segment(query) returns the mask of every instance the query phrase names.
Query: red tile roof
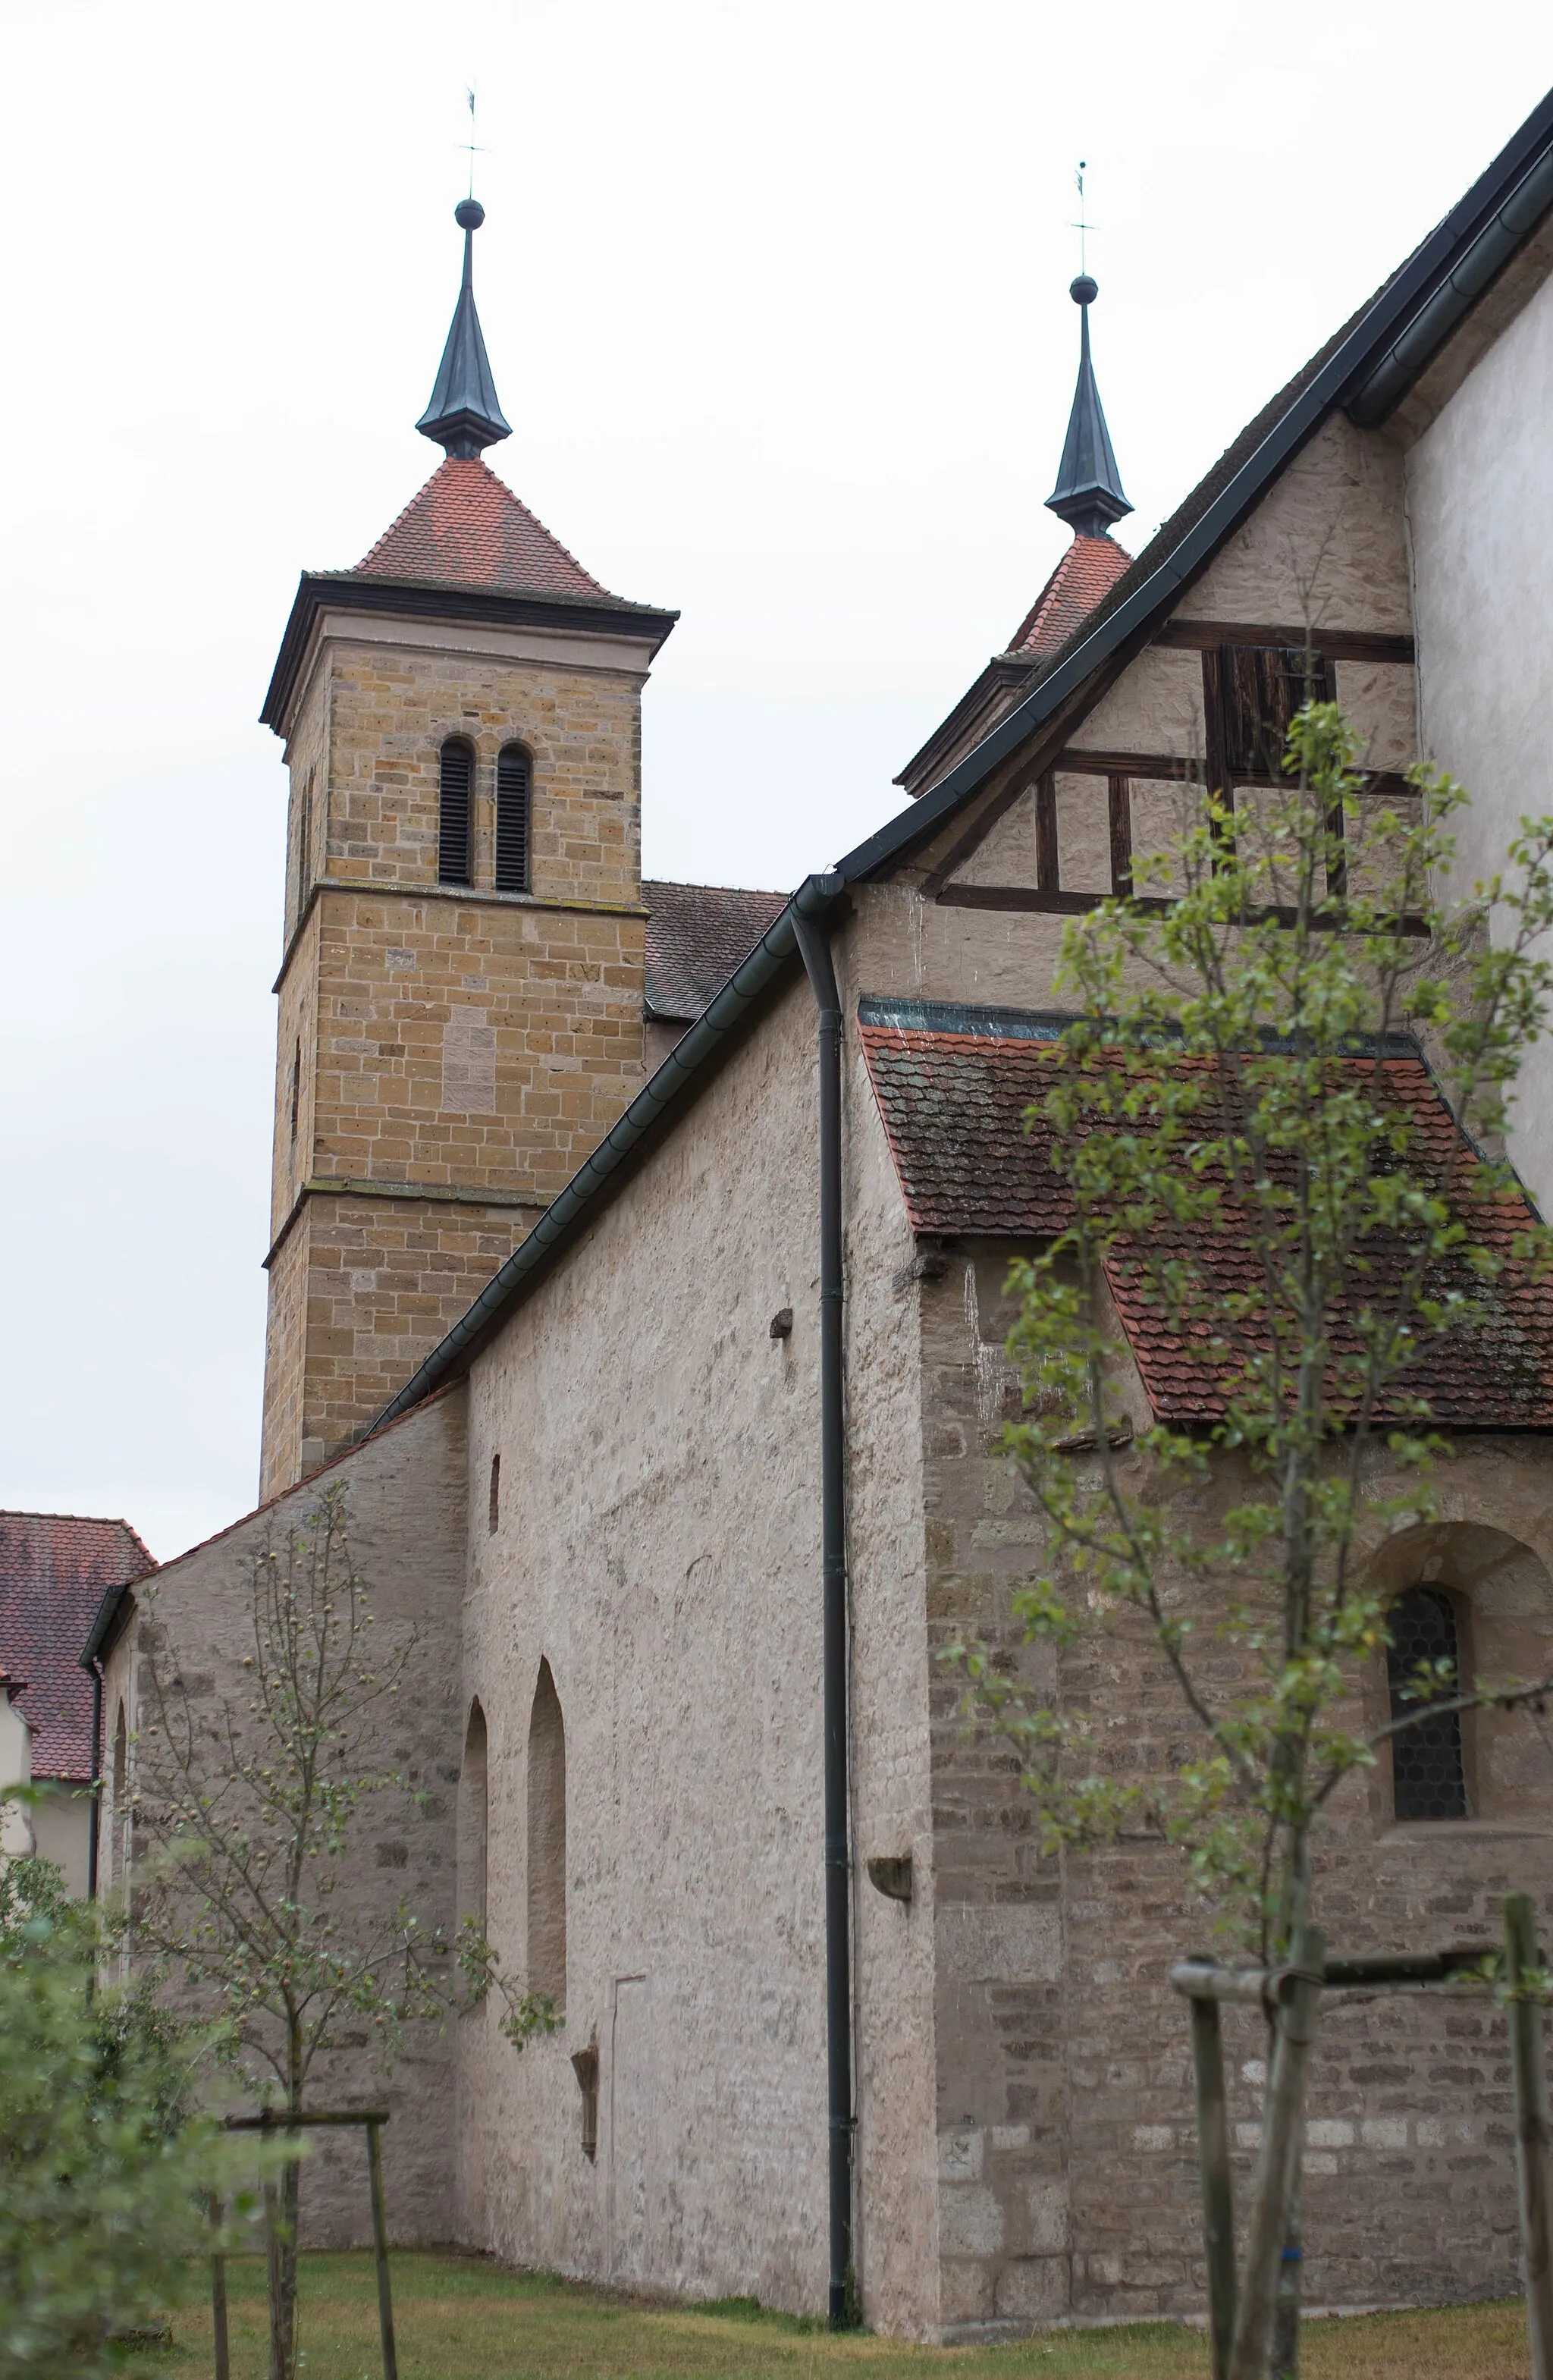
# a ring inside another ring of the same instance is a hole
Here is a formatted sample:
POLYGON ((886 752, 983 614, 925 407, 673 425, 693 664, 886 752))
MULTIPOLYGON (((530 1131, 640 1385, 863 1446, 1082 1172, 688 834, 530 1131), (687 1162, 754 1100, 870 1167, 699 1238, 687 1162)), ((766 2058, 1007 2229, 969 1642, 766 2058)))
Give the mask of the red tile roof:
POLYGON ((1110 536, 1094 537, 1076 535, 1010 644, 1009 652, 1044 658, 1064 645, 1132 564, 1132 558, 1110 536))
POLYGON ((692 1021, 699 1015, 786 905, 786 893, 643 880, 642 896, 650 912, 646 939, 646 1003, 649 1015, 667 1021, 692 1021))
POLYGON ((91 1683, 78 1663, 104 1593, 111 1587, 143 1576, 157 1566, 135 1531, 124 1521, 0 1511, 0 1668, 29 1682, 17 1702, 31 1730, 31 1760, 34 1776, 88 1781, 91 1779, 91 1683))
POLYGON ((587 572, 494 473, 479 457, 448 457, 357 567, 359 573, 391 578, 447 583, 509 593, 607 600, 608 590, 587 572))
MULTIPOLYGON (((898 1023, 862 1023, 862 1044, 913 1228, 920 1233, 1046 1238, 1065 1228, 1071 1212, 1062 1177, 1050 1167, 1050 1138, 1042 1124, 1027 1132, 1025 1112, 1041 1094, 1059 1022, 1030 1019, 1000 1031, 994 1014, 975 1030, 917 1029, 898 1023)), ((1458 1428, 1553 1428, 1553 1287, 1509 1266, 1486 1293, 1462 1275, 1459 1287, 1486 1302, 1485 1321, 1426 1342, 1403 1378, 1406 1393, 1426 1395, 1437 1424, 1458 1428)), ((1156 1415, 1176 1422, 1212 1420, 1223 1414, 1225 1368, 1183 1341, 1156 1304, 1140 1271, 1120 1254, 1107 1269, 1118 1313, 1156 1415)), ((1423 1059, 1411 1055, 1383 1061, 1381 1099, 1407 1110, 1413 1125, 1412 1164, 1440 1181, 1452 1156, 1470 1178, 1477 1161, 1457 1143, 1454 1127, 1423 1059)), ((1226 1294, 1255 1290, 1259 1269, 1228 1208, 1219 1233, 1196 1256, 1211 1289, 1226 1294)), ((1512 1236, 1535 1220, 1520 1196, 1478 1200, 1463 1188, 1457 1205, 1474 1240, 1508 1255, 1512 1236)), ((1377 1244, 1367 1250, 1368 1291, 1379 1293, 1400 1254, 1377 1244)), ((1341 1349, 1345 1334, 1342 1315, 1333 1317, 1333 1342, 1341 1349)), ((1373 1059, 1352 1062, 1369 1073, 1373 1059)))

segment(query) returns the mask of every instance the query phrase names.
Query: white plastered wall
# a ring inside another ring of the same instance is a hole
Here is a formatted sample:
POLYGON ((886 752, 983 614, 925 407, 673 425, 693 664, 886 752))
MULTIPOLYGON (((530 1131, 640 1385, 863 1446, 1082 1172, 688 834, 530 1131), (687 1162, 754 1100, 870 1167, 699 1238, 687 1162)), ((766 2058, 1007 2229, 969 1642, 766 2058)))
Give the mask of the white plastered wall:
MULTIPOLYGON (((1553 809, 1553 280, 1548 280, 1487 350, 1405 457, 1416 625, 1422 743, 1429 759, 1459 778, 1472 793, 1472 806, 1458 823, 1458 892, 1499 869, 1520 817, 1553 809)), ((1511 1145, 1512 1158, 1546 1212, 1553 1196, 1553 1056, 1545 1038, 1527 1061, 1511 1145)))
MULTIPOLYGON (((489 1723, 488 1913, 491 1939, 515 1977, 525 1973, 527 1731, 539 1662, 550 1661, 567 1732, 567 1956, 564 2030, 514 2057, 489 2010, 459 2026, 464 2236, 520 2261, 697 2297, 737 2293, 809 2313, 823 2310, 827 2287, 816 1012, 799 978, 573 1254, 516 1315, 472 1375, 470 1590, 466 1617, 465 1707, 478 1694, 489 1723), (573 2056, 591 2046, 599 2057, 598 2152, 588 2159, 573 2056), (500 1525, 489 1529, 490 1460, 502 1454, 500 1525)), ((918 1412, 911 1305, 892 1286, 913 1253, 870 1094, 849 1074, 846 1159, 855 1816, 860 1853, 913 1849, 929 1867, 918 1412)), ((869 2319, 922 2334, 937 2316, 933 2265, 930 1876, 905 1911, 857 1882, 860 2157, 866 2180, 857 2261, 869 2319)))

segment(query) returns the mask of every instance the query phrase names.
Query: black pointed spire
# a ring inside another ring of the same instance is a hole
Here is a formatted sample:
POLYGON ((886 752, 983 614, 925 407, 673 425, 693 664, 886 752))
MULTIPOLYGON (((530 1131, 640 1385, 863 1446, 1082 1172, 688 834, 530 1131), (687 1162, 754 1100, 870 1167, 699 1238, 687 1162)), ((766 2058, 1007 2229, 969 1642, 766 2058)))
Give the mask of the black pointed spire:
POLYGON ((1078 377, 1056 488, 1045 503, 1080 536, 1106 536, 1110 525, 1134 510, 1123 492, 1094 375, 1090 355, 1088 308, 1098 295, 1098 284, 1083 272, 1070 285, 1070 295, 1081 309, 1081 352, 1078 377))
POLYGON ((443 445, 447 456, 477 457, 484 448, 510 435, 511 428, 501 412, 474 299, 472 285, 472 237, 484 220, 484 209, 471 197, 458 203, 454 217, 466 235, 462 285, 430 404, 416 426, 420 432, 443 445))

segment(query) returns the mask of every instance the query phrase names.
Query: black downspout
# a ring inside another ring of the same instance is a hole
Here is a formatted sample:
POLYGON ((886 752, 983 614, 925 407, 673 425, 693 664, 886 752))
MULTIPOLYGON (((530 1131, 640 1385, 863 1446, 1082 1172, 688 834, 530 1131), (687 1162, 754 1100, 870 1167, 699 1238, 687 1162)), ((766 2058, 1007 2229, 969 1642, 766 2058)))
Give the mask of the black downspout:
POLYGON ((100 1662, 94 1658, 90 1666, 92 1686, 92 1706, 91 1803, 90 1815, 87 1898, 91 1902, 97 1898, 101 1801, 101 1779, 103 1674, 100 1662))
POLYGON ((853 2126, 847 1805, 847 1655, 843 1385, 843 1276, 841 1167, 841 1002, 827 934, 795 906, 793 926, 819 1010, 822 1506, 825 1930, 829 2129, 830 2322, 839 2327, 849 2319, 852 2253, 853 2126))

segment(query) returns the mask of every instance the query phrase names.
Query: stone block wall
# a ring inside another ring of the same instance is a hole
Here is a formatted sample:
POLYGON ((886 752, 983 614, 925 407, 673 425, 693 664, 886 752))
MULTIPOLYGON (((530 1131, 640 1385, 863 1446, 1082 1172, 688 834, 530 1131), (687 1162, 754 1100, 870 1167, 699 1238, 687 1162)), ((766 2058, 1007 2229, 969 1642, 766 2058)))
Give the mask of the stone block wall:
MULTIPOLYGON (((121 1706, 129 1730, 128 1791, 149 1791, 155 1776, 154 1703, 146 1666, 152 1660, 182 1676, 193 1707, 212 1714, 224 1705, 240 1731, 250 1723, 250 1573, 255 1556, 305 1521, 324 1487, 338 1482, 347 1492, 352 1557, 368 1590, 382 1656, 413 1637, 413 1654, 398 1694, 382 1707, 381 1766, 401 1772, 409 1790, 369 1795, 352 1837, 352 1856, 338 1898, 346 1922, 390 1923, 402 1898, 429 1929, 454 1925, 459 1610, 463 1580, 467 1391, 460 1386, 432 1400, 328 1470, 163 1568, 126 1598, 104 1659, 104 1742, 112 1747, 121 1706)), ((386 2078, 364 2034, 321 2058, 309 2095, 313 2107, 387 2106, 392 2119, 382 2137, 390 2233, 406 2245, 450 2239, 456 2143, 451 2116, 455 2019, 406 2027, 401 2056, 386 2078)), ((303 2244, 365 2245, 371 2240, 364 2142, 357 2132, 314 2141, 302 2171, 303 2244)), ((103 1884, 118 1883, 127 1813, 110 1804, 103 1814, 103 1884)))
POLYGON ((261 1497, 270 1498, 328 1461, 360 1436, 470 1305, 537 1219, 538 1208, 421 1197, 395 1198, 315 1192, 299 1201, 292 1226, 273 1256, 261 1497))
MULTIPOLYGON (((1212 1941, 1210 1918, 1186 1889, 1179 1855, 1142 1835, 1098 1853, 1043 1856, 1011 1750, 989 1732, 964 1739, 957 1682, 939 1665, 932 1682, 940 2212, 945 2327, 968 2331, 1057 2314, 1114 2318, 1201 2312, 1204 2299, 1189 2046, 1185 2009, 1167 1985, 1171 1961, 1212 1941)), ((1513 2156, 1504 2019, 1480 1995, 1425 1991, 1329 1996, 1313 2070, 1305 2237, 1308 2303, 1431 2302, 1511 2292, 1516 2286, 1513 2156)), ((1020 1645, 1009 1598, 1041 1562, 1044 1525, 1023 1482, 992 1444, 1017 1392, 1001 1347, 1013 1312, 1002 1288, 1012 1247, 965 1245, 921 1292, 929 1629, 932 1655, 969 1629, 1041 1690, 1089 1713, 1116 1768, 1146 1780, 1189 1742, 1189 1725, 1164 1662, 1132 1619, 1086 1631, 1062 1660, 1020 1645)), ((1472 1816, 1462 1821, 1397 1825, 1385 1763, 1338 1794, 1317 1855, 1318 1912, 1335 1951, 1426 1949, 1498 1937, 1506 1891, 1531 1890, 1553 1935, 1553 1748, 1534 1719, 1481 1716, 1465 1747, 1472 1816)), ((1438 1524, 1375 1544, 1367 1554, 1383 1591, 1438 1582, 1458 1605, 1470 1661, 1489 1675, 1538 1675, 1553 1665, 1553 1446, 1530 1436, 1458 1439, 1440 1476, 1438 1524)), ((1259 2020, 1237 2014, 1229 2032, 1239 2187, 1250 2188, 1267 2047, 1259 2020)), ((1387 1686, 1379 1671, 1363 1688, 1369 1724, 1384 1719, 1387 1686)), ((1233 1689, 1234 1654, 1209 1654, 1219 1689, 1233 1689)), ((1245 1488, 1226 1475, 1212 1493, 1224 1500, 1245 1488)), ((1200 1613, 1199 1642, 1207 1646, 1212 1602, 1200 1613)))
POLYGON ((578 637, 576 662, 489 650, 421 646, 406 622, 402 645, 326 638, 293 722, 288 949, 280 981, 263 1483, 271 1493, 349 1441, 401 1385, 622 1112, 643 1079, 644 914, 639 884, 639 670, 588 664, 589 638, 578 637), (493 886, 496 755, 516 739, 531 754, 532 892, 499 893, 493 886), (437 882, 440 747, 454 734, 476 748, 472 887, 437 882), (417 1215, 406 1210, 422 1189, 439 1194, 417 1215))

